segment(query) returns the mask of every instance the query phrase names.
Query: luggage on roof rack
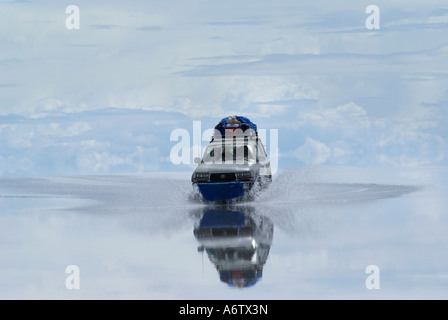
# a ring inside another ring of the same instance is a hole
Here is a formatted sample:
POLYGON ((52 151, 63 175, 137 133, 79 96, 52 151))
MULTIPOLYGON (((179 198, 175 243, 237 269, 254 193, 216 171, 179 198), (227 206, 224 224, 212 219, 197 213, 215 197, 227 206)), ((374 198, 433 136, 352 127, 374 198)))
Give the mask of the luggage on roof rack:
POLYGON ((252 136, 257 137, 258 135, 257 129, 257 125, 250 121, 247 117, 239 116, 233 115, 235 116, 230 116, 222 119, 215 127, 215 131, 214 138, 219 138, 231 136, 238 136, 241 134, 244 136, 252 136), (251 128, 253 130, 246 131, 251 128), (218 136, 220 132, 221 137, 218 136))

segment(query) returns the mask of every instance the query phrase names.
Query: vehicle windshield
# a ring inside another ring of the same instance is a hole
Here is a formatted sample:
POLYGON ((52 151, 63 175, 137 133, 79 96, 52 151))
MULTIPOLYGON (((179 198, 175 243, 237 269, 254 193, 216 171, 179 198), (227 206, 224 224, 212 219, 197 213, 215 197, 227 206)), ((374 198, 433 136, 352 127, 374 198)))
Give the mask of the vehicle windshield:
POLYGON ((254 147, 251 145, 214 144, 216 145, 208 145, 204 153, 203 161, 207 163, 234 162, 239 163, 252 162, 256 162, 256 156, 254 147))

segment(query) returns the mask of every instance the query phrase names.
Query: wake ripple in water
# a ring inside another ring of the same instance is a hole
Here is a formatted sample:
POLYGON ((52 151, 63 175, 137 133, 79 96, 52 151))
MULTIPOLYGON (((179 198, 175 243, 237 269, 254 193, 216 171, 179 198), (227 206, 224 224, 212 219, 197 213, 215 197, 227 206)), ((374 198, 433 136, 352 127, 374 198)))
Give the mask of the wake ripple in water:
MULTIPOLYGON (((2 179, 0 197, 66 197, 92 200, 89 208, 95 207, 110 210, 147 209, 151 208, 178 207, 201 204, 210 204, 203 201, 197 191, 192 187, 191 182, 183 179, 156 177, 149 175, 117 175, 115 176, 88 176, 66 177, 7 179, 2 179)), ((300 204, 340 204, 384 199, 402 196, 420 190, 422 186, 363 183, 332 183, 316 182, 312 172, 294 170, 278 174, 271 185, 265 190, 256 190, 250 198, 235 202, 229 202, 234 204, 241 203, 266 205, 289 204, 293 205, 300 204)))
POLYGON ((306 172, 297 171, 283 172, 275 179, 270 187, 257 195, 257 202, 273 204, 339 204, 377 200, 398 197, 421 190, 422 186, 367 183, 333 183, 313 182, 313 178, 306 172))

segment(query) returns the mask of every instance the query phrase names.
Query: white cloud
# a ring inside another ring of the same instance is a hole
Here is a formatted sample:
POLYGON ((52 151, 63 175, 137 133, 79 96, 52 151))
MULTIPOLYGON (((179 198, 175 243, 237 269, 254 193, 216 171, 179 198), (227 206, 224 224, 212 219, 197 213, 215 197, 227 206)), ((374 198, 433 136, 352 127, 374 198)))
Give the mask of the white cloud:
POLYGON ((332 155, 335 157, 341 157, 345 155, 346 153, 343 149, 336 147, 332 149, 332 155))
POLYGON ((249 87, 243 88, 243 92, 247 94, 250 101, 257 103, 263 103, 277 101, 300 99, 318 99, 318 92, 307 83, 300 85, 293 83, 286 79, 268 77, 270 78, 252 79, 249 83, 249 87))
POLYGON ((14 149, 18 149, 29 148, 33 146, 33 142, 32 141, 35 136, 34 128, 28 125, 12 124, 3 124, 0 132, 1 134, 1 139, 3 142, 3 150, 0 150, 0 152, 5 153, 6 146, 8 146, 14 149))
POLYGON ((370 128, 370 121, 365 110, 361 107, 352 102, 347 104, 333 108, 328 108, 314 112, 307 113, 302 116, 300 116, 302 124, 311 125, 316 127, 334 129, 342 130, 347 135, 352 135, 358 132, 357 131, 370 128))
POLYGON ((259 112, 264 115, 278 115, 283 113, 288 109, 287 106, 283 105, 267 104, 259 104, 258 107, 259 112))
POLYGON ((35 113, 47 113, 53 111, 62 109, 66 107, 67 103, 54 98, 43 98, 45 99, 40 99, 35 108, 35 113))
POLYGON ((412 109, 412 112, 405 116, 393 117, 386 118, 369 116, 363 108, 354 103, 350 103, 332 108, 322 108, 315 110, 309 110, 299 115, 299 123, 295 131, 295 136, 300 139, 304 136, 309 136, 314 138, 307 138, 304 144, 295 150, 290 156, 297 158, 307 165, 313 165, 327 163, 335 164, 368 166, 369 165, 400 166, 434 165, 443 163, 446 158, 446 141, 439 129, 442 118, 439 109, 433 106, 429 107, 420 106, 412 109))
POLYGON ((110 146, 110 142, 101 142, 91 139, 89 140, 83 140, 79 142, 79 146, 80 146, 82 150, 86 151, 87 150, 107 150, 110 146))
POLYGON ((92 129, 88 123, 84 122, 75 122, 75 123, 62 127, 59 123, 55 123, 43 124, 37 126, 37 132, 43 136, 50 137, 72 137, 80 135, 92 129))
POLYGON ((98 153, 100 152, 93 152, 91 153, 86 153, 78 155, 76 160, 78 169, 80 173, 94 173, 105 172, 103 171, 109 168, 106 157, 109 155, 104 152, 98 153))
POLYGON ((293 152, 294 156, 300 160, 307 165, 314 166, 324 164, 331 155, 331 149, 321 142, 312 139, 308 137, 303 145, 298 148, 293 152))
POLYGON ((445 160, 446 143, 443 138, 438 135, 415 129, 417 126, 403 126, 403 123, 398 123, 388 128, 383 134, 380 134, 377 138, 375 148, 375 156, 382 165, 404 166, 433 165, 445 160))
POLYGON ((296 1, 235 2, 230 6, 214 1, 193 5, 189 2, 91 2, 80 0, 81 30, 69 31, 64 26, 65 8, 50 2, 21 4, 6 2, 0 4, 0 36, 2 43, 0 101, 2 156, 17 159, 33 159, 35 170, 52 160, 45 170, 59 167, 60 173, 76 166, 77 155, 83 170, 141 170, 139 157, 144 159, 144 170, 155 167, 167 153, 166 132, 147 128, 138 111, 164 111, 168 115, 163 121, 176 124, 178 120, 222 117, 231 114, 247 115, 255 122, 280 129, 279 134, 285 143, 279 147, 285 155, 297 150, 306 163, 370 164, 438 164, 446 160, 448 130, 444 126, 448 79, 446 33, 447 12, 443 1, 435 0, 423 3, 417 1, 387 2, 378 3, 385 18, 377 32, 365 31, 365 5, 348 2, 321 1, 305 5, 296 1), (121 121, 109 114, 111 108, 120 108, 121 121), (297 134, 285 138, 288 129, 297 134), (16 119, 7 115, 26 115, 16 119), (137 146, 144 148, 138 157, 137 146))
POLYGON ((34 163, 32 160, 26 157, 6 156, 2 156, 0 153, 0 176, 9 175, 21 175, 29 173, 29 171, 33 169, 34 163))
POLYGON ((251 113, 258 117, 267 117, 281 113, 285 113, 297 100, 317 100, 319 96, 319 92, 308 83, 297 77, 292 78, 288 78, 280 76, 271 76, 267 77, 223 77, 222 82, 224 84, 221 104, 226 108, 232 107, 246 113, 251 113))

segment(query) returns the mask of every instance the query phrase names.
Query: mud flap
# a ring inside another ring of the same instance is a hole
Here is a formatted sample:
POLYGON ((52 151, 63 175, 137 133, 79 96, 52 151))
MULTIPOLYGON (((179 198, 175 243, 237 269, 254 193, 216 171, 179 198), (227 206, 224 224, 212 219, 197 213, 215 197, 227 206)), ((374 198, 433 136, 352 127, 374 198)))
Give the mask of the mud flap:
POLYGON ((197 183, 199 190, 204 198, 209 201, 213 201, 226 200, 243 196, 244 194, 244 182, 217 182, 213 183, 197 183))

